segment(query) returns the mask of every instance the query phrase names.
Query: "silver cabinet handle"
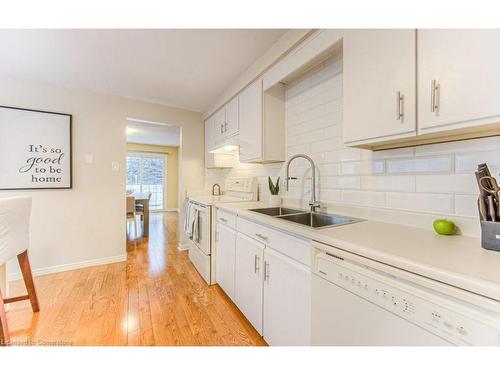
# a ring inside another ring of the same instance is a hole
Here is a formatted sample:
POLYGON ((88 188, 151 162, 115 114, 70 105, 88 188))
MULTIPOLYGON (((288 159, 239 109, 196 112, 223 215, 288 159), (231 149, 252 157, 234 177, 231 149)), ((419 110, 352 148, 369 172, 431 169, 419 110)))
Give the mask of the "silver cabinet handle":
POLYGON ((257 273, 258 272, 260 268, 259 269, 260 257, 257 255, 255 255, 254 258, 254 273, 257 273))
POLYGON ((268 281, 269 279, 269 264, 268 262, 264 262, 264 281, 268 281))
POLYGON ((228 125, 226 121, 224 124, 224 132, 227 132, 227 125, 228 125))
POLYGON ((397 94, 397 120, 403 120, 404 116, 404 95, 401 94, 401 91, 398 91, 397 94))
POLYGON ((431 112, 436 113, 436 115, 439 110, 439 97, 440 85, 436 80, 432 80, 431 83, 431 112))
POLYGON ((223 128, 224 126, 221 122, 220 129, 220 133, 223 134, 223 128))
POLYGON ((261 239, 265 241, 268 241, 269 239, 269 238, 259 233, 255 233, 255 237, 256 236, 261 239))
POLYGON ((224 223, 227 223, 227 219, 226 219, 222 217, 218 219, 224 223))

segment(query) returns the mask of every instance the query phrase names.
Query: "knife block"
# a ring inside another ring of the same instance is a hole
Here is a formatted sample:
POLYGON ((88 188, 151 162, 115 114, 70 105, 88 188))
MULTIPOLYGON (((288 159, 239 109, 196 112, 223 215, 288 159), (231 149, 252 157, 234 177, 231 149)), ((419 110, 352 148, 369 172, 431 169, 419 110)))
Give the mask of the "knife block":
POLYGON ((481 245, 484 249, 496 251, 500 251, 500 222, 481 221, 481 245))

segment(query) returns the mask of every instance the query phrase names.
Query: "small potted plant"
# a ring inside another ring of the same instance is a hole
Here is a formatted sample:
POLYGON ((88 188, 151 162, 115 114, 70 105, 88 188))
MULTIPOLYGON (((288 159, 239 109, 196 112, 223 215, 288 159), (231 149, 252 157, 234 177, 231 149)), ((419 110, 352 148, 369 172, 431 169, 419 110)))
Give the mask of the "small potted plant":
POLYGON ((280 177, 278 177, 275 184, 273 182, 270 176, 268 178, 269 189, 271 195, 269 199, 269 204, 273 206, 277 206, 281 205, 281 199, 279 195, 279 185, 280 177))

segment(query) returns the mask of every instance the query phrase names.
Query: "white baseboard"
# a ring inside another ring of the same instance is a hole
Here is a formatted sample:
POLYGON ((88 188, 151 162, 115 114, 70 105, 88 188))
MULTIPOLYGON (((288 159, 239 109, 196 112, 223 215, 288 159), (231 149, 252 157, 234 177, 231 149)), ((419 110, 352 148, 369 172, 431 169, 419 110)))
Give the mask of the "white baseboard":
POLYGON ((189 248, 189 244, 187 243, 179 243, 177 249, 180 251, 187 251, 189 248))
MULTIPOLYGON (((127 253, 120 255, 102 258, 95 259, 79 262, 65 264, 35 269, 31 270, 34 276, 38 276, 55 273, 88 267, 107 264, 125 261, 127 260, 127 253)), ((22 278, 22 274, 19 272, 14 273, 7 274, 7 280, 10 281, 17 280, 22 278)))

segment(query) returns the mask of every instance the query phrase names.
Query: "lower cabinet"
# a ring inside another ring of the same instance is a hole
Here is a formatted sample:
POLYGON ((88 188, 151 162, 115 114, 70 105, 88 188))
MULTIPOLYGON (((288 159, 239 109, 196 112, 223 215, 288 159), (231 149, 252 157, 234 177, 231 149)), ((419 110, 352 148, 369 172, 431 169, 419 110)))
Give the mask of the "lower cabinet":
POLYGON ((310 242, 269 227, 237 217, 232 218, 225 213, 218 211, 216 242, 216 280, 219 285, 237 306, 251 324, 269 345, 278 346, 292 345, 301 346, 310 345, 311 309, 311 273, 309 265, 310 257, 310 242))
POLYGON ((236 236, 236 232, 232 229, 223 224, 219 223, 217 224, 216 267, 216 280, 219 285, 231 299, 234 299, 235 275, 235 256, 236 236))
POLYGON ((235 265, 235 296, 234 301, 238 307, 255 329, 262 335, 263 333, 263 274, 264 245, 244 235, 237 233, 236 240, 235 265))
POLYGON ((310 289, 311 277, 309 268, 276 251, 272 248, 266 247, 264 251, 264 270, 263 333, 263 337, 269 345, 310 345, 310 318, 311 302, 310 289))
MULTIPOLYGON (((269 345, 310 345, 310 268, 258 241, 238 232, 236 238, 234 277, 234 302, 253 326, 264 338, 269 345)), ((221 238, 219 233, 219 244, 221 238)))

